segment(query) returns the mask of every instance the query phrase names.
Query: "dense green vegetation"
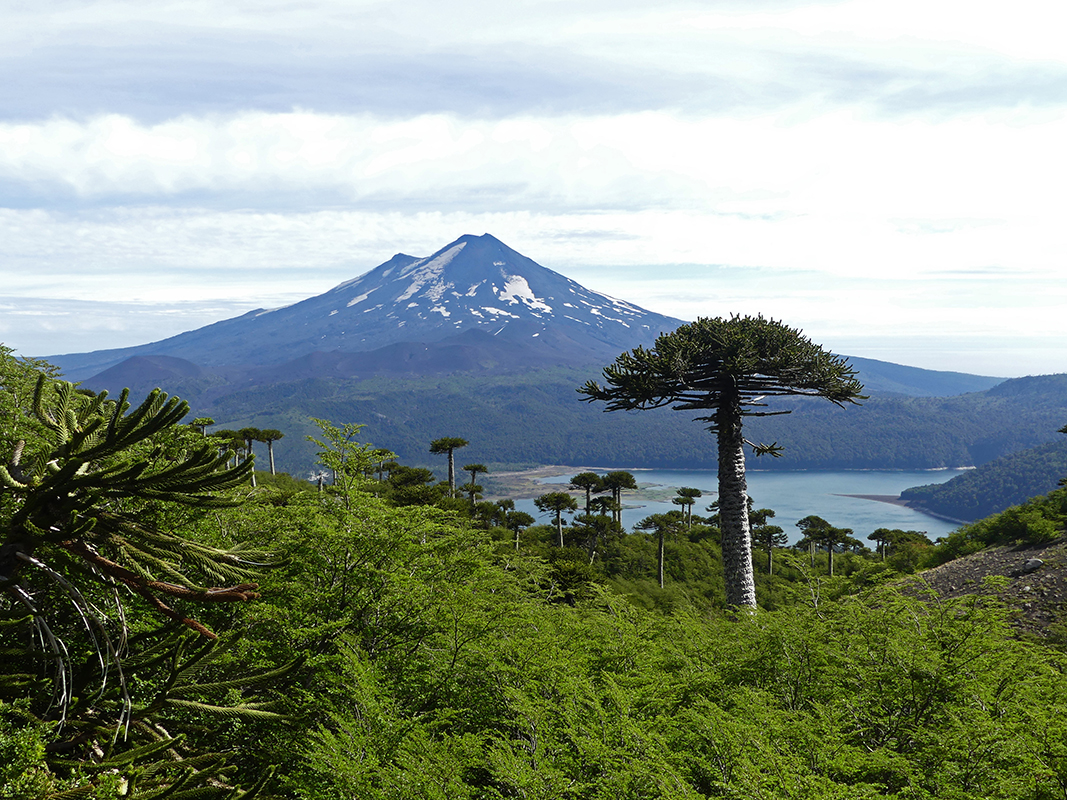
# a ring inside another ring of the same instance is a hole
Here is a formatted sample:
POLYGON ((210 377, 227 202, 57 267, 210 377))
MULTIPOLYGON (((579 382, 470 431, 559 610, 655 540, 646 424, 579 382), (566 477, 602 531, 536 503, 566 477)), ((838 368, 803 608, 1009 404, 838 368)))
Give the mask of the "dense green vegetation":
POLYGON ((1003 456, 944 483, 910 488, 901 493, 901 497, 918 507, 957 519, 976 520, 1051 491, 1067 473, 1067 441, 1058 441, 1003 456))
MULTIPOLYGON (((140 566, 132 579, 178 586, 175 570, 191 582, 219 558, 239 558, 241 570, 256 569, 259 598, 237 603, 206 602, 205 592, 234 589, 211 582, 169 599, 175 618, 114 574, 87 567, 62 539, 19 527, 45 539, 24 568, 0 588, 0 798, 301 798, 772 798, 1064 798, 1067 784, 1067 660, 1061 651, 1012 637, 1005 610, 975 598, 951 601, 903 596, 888 585, 894 575, 951 553, 895 534, 885 559, 855 543, 835 553, 831 579, 825 551, 774 550, 774 574, 756 557, 758 612, 726 615, 717 519, 678 513, 664 525, 664 586, 657 579, 658 532, 622 534, 605 514, 576 515, 562 530, 510 518, 507 506, 454 497, 418 468, 385 469, 383 452, 359 441, 360 425, 323 422, 316 429, 321 463, 339 474, 322 487, 262 471, 258 487, 226 485, 234 473, 221 465, 200 475, 215 485, 195 502, 146 494, 138 481, 183 465, 209 441, 193 425, 162 426, 144 441, 87 464, 91 474, 126 475, 122 497, 90 487, 77 515, 104 525, 116 511, 169 544, 153 561, 134 557, 135 532, 124 528, 93 540, 95 526, 77 528, 99 558, 140 566), (46 623, 65 653, 33 636, 46 623), (184 622, 194 618, 215 640, 184 622)), ((31 410, 36 371, 0 351, 0 464, 47 465, 35 456, 55 452, 56 431, 31 410)), ((1067 490, 1059 490, 1012 522, 1004 515, 949 539, 959 552, 989 543, 1062 534, 1067 490)), ((6 546, 43 482, 0 491, 0 526, 6 546)), ((112 406, 60 388, 41 409, 66 401, 81 429, 112 406)))
POLYGON ((944 562, 994 545, 1038 544, 1050 542, 1063 536, 1067 523, 1067 489, 1057 489, 1045 495, 1032 498, 1026 502, 961 528, 945 537, 928 555, 923 565, 931 565, 944 562))

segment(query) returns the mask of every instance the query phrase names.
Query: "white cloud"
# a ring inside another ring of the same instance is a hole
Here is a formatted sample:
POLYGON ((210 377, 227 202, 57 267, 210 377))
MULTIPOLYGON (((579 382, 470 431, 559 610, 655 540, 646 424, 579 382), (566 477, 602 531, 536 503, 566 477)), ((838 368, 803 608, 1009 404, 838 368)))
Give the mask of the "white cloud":
MULTIPOLYGON (((929 335, 943 341, 963 331, 977 341, 1017 341, 1024 334, 1067 346, 1062 186, 1067 182, 1067 53, 1059 40, 1058 3, 1024 0, 1010 7, 990 2, 726 0, 712 4, 675 0, 518 0, 509 4, 328 0, 213 3, 206 0, 66 0, 0 11, 0 220, 2 290, 30 305, 5 309, 0 338, 41 333, 71 296, 103 305, 77 306, 83 321, 120 299, 138 305, 128 319, 193 319, 180 303, 276 305, 320 292, 381 262, 398 250, 425 256, 463 233, 492 233, 537 260, 600 290, 674 316, 762 310, 829 337, 929 335)), ((85 339, 125 325, 102 317, 85 339)))
MULTIPOLYGON (((64 187, 87 203, 134 197, 150 203, 187 203, 183 194, 207 192, 270 212, 289 211, 308 196, 395 210, 441 206, 546 211, 554 215, 671 210, 688 225, 694 215, 703 217, 705 232, 677 229, 668 248, 707 248, 707 233, 715 233, 716 261, 853 271, 857 254, 875 240, 881 246, 863 260, 921 271, 940 264, 970 266, 1024 261, 1031 269, 1056 267, 1064 240, 1058 224, 1063 206, 1058 187, 1067 183, 1067 162, 1058 155, 1067 136, 1067 117, 1032 122, 953 119, 939 124, 863 121, 841 112, 793 122, 775 117, 689 120, 658 113, 583 118, 468 120, 436 114, 398 121, 338 115, 245 113, 225 118, 181 118, 150 126, 113 114, 82 122, 58 119, 37 123, 0 124, 0 175, 13 185, 64 187), (773 224, 778 242, 752 238, 773 224)), ((694 253, 676 260, 705 260, 708 256, 694 253)))

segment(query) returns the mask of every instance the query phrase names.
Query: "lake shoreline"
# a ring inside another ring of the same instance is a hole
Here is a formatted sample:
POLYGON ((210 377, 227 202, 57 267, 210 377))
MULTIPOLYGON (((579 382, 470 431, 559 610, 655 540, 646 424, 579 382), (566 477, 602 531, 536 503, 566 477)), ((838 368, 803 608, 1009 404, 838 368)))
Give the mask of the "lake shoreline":
POLYGON ((833 493, 835 496, 856 498, 906 507, 910 507, 907 502, 902 500, 900 496, 865 494, 851 494, 833 493))
MULTIPOLYGON (((793 529, 796 521, 813 514, 824 518, 837 527, 849 527, 864 535, 880 527, 928 531, 932 538, 945 535, 963 523, 916 507, 900 499, 902 490, 917 485, 944 482, 963 470, 749 470, 748 487, 757 508, 772 508, 778 513, 774 520, 794 538, 798 535, 793 529)), ((638 482, 639 490, 623 492, 623 525, 629 529, 645 516, 677 509, 672 500, 681 486, 699 488, 703 493, 693 512, 700 513, 717 499, 717 479, 714 470, 629 469, 638 482)), ((584 491, 568 491, 569 478, 581 472, 592 471, 600 473, 623 468, 598 466, 590 467, 556 464, 479 476, 486 499, 513 498, 520 509, 542 519, 532 500, 548 492, 568 492, 584 505, 584 491)))

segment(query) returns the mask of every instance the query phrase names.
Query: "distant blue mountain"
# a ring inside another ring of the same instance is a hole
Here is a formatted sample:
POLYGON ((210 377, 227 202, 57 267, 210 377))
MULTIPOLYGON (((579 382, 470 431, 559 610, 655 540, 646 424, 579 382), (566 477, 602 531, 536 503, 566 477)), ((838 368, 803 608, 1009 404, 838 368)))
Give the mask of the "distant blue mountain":
POLYGON ((914 396, 942 397, 987 390, 1003 382, 1006 378, 981 376, 957 372, 929 370, 861 357, 848 357, 849 363, 858 371, 858 376, 865 388, 865 393, 878 395, 895 394, 914 396))

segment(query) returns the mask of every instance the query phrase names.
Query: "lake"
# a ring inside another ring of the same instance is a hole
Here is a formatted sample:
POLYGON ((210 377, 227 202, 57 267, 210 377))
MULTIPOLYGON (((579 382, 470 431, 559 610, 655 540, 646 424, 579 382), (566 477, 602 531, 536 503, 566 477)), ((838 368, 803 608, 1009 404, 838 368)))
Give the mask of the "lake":
MULTIPOLYGON (((902 506, 841 495, 872 495, 897 496, 904 489, 919 485, 946 482, 965 470, 952 469, 925 471, 766 471, 750 470, 747 474, 748 490, 756 508, 771 508, 777 513, 772 522, 783 528, 793 543, 802 537, 795 524, 798 520, 812 514, 822 517, 835 526, 853 529, 857 538, 867 543, 867 535, 881 527, 923 531, 934 540, 960 527, 957 523, 942 520, 902 506)), ((648 515, 680 509, 669 501, 677 487, 692 487, 702 490, 703 495, 692 508, 695 514, 705 515, 704 509, 717 499, 717 476, 713 470, 692 470, 629 469, 641 488, 639 492, 623 493, 622 522, 627 531, 648 515)), ((516 500, 516 508, 531 514, 540 522, 551 522, 552 516, 538 512, 532 500, 516 500)), ((571 476, 583 470, 576 468, 566 474, 542 479, 546 492, 555 490, 553 484, 567 484, 571 476)), ((599 474, 610 470, 595 469, 599 474)))

